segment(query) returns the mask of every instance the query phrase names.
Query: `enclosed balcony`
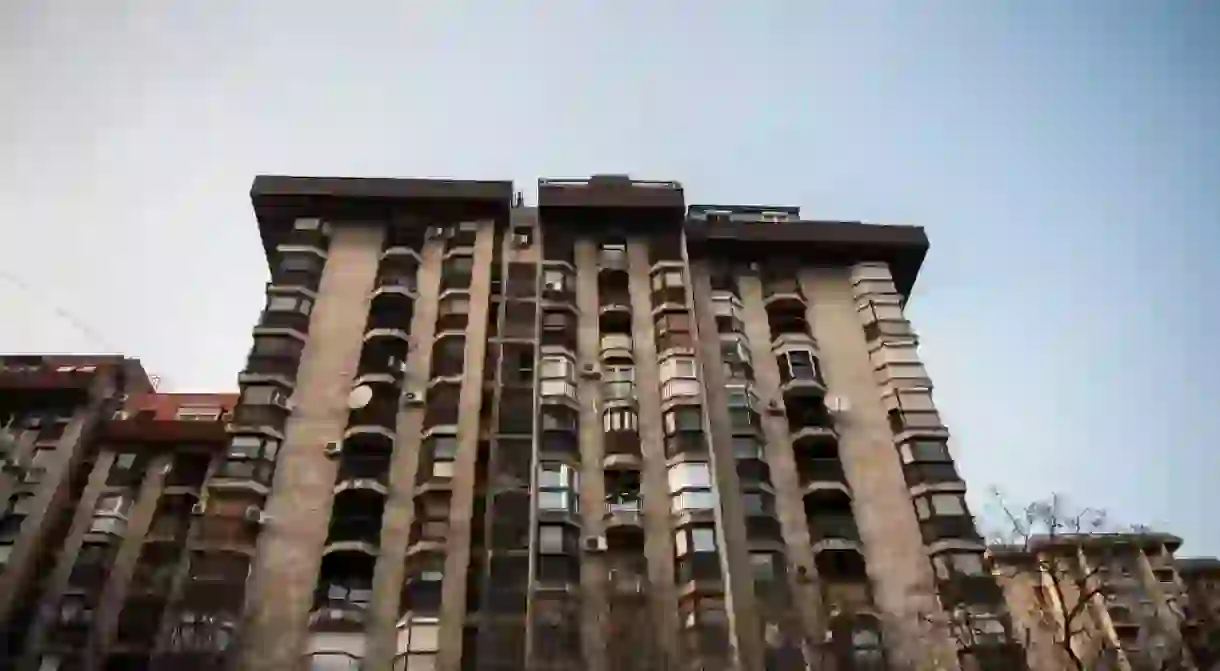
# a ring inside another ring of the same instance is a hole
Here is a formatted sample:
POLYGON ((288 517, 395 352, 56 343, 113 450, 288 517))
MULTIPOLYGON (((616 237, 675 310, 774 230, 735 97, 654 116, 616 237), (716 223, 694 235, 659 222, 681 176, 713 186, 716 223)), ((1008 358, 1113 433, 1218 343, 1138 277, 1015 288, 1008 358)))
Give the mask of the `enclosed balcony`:
POLYGON ((808 321, 804 303, 787 300, 780 300, 768 304, 766 310, 773 345, 813 343, 811 326, 808 321))
POLYGON ((809 534, 815 553, 822 549, 857 548, 861 539, 855 522, 850 497, 842 491, 831 489, 829 490, 816 490, 804 496, 804 505, 809 534))
POLYGON ((295 288, 313 292, 318 290, 326 260, 326 254, 318 250, 302 250, 293 251, 277 252, 271 271, 271 285, 282 289, 295 288))
POLYGON ((804 450, 794 450, 794 454, 799 484, 804 495, 824 490, 835 490, 850 495, 850 490, 836 444, 828 442, 814 445, 804 450))
POLYGON ((601 336, 600 349, 601 358, 603 365, 631 365, 633 361, 633 346, 631 336, 627 334, 605 334, 601 336))
POLYGON ((399 274, 414 274, 421 263, 421 256, 409 240, 388 240, 386 246, 381 255, 379 269, 383 271, 392 270, 399 274))
POLYGON ((632 527, 642 529, 641 506, 640 502, 641 484, 640 471, 635 469, 614 469, 604 471, 604 487, 606 502, 605 523, 607 528, 632 527))
POLYGON ((579 412, 574 408, 564 405, 546 405, 541 408, 541 443, 539 447, 540 456, 571 460, 579 460, 578 428, 579 424, 579 412))
POLYGON ((538 563, 536 576, 536 586, 538 590, 553 591, 565 591, 578 589, 580 581, 580 529, 574 525, 548 522, 539 525, 537 543, 538 563))
POLYGON ((575 301, 575 271, 568 262, 548 260, 543 263, 542 278, 542 288, 541 297, 544 302, 570 304, 575 301))
POLYGON ((821 397, 825 395, 826 389, 819 362, 812 350, 784 346, 776 356, 776 361, 780 374, 780 390, 786 396, 804 395, 821 397))
POLYGON ((982 539, 966 504, 963 491, 937 491, 913 498, 916 514, 920 522, 921 534, 926 545, 931 545, 943 541, 964 541, 970 543, 981 543, 982 539))
POLYGON ((612 271, 602 268, 598 277, 599 303, 599 325, 601 333, 631 334, 631 301, 628 276, 625 271, 612 271))
MULTIPOLYGON (((255 550, 260 527, 256 519, 240 512, 219 511, 200 516, 191 527, 191 540, 195 548, 205 548, 226 553, 238 553, 252 556, 255 550)), ((257 506, 250 507, 257 511, 257 506)))
POLYGON ((727 291, 712 291, 711 304, 717 327, 717 331, 722 334, 731 333, 744 333, 744 309, 739 298, 735 293, 727 291))
POLYGON ((639 418, 635 407, 630 404, 618 407, 608 408, 603 412, 603 466, 607 468, 616 467, 637 467, 641 464, 642 452, 638 428, 639 418))
POLYGON ((273 285, 268 285, 267 301, 259 322, 260 327, 289 329, 302 333, 308 333, 311 313, 315 300, 311 292, 298 288, 279 289, 273 285))
POLYGON ((852 548, 815 550, 814 563, 823 599, 828 611, 832 609, 841 614, 848 614, 866 612, 872 609, 873 600, 871 583, 868 576, 865 559, 859 550, 852 548))
POLYGON ((429 489, 424 491, 417 491, 414 501, 416 508, 409 533, 407 555, 444 550, 448 537, 450 517, 451 494, 447 490, 429 489))
POLYGON ((681 262, 660 262, 653 265, 651 272, 651 301, 654 311, 662 308, 686 310, 687 306, 687 287, 684 266, 681 262))
POLYGON ((397 337, 387 337, 379 332, 372 337, 366 339, 362 348, 356 376, 353 386, 364 384, 378 383, 400 386, 404 378, 409 346, 407 341, 397 337))
POLYGON ((441 591, 445 573, 445 556, 443 552, 435 551, 409 555, 405 562, 405 572, 400 604, 400 615, 404 616, 413 613, 440 613, 441 591))
POLYGON ((436 327, 437 331, 464 330, 468 324, 471 305, 469 293, 460 290, 442 292, 438 299, 436 327))
POLYGON ((445 252, 441 266, 440 288, 442 292, 450 290, 469 290, 471 285, 474 263, 473 250, 459 247, 445 252))
MULTIPOLYGON (((544 309, 542 313, 540 343, 547 347, 555 347, 571 351, 575 351, 577 347, 577 338, 578 320, 574 306, 556 306, 552 305, 544 309)), ((530 328, 532 333, 533 326, 531 321, 530 328)))
POLYGON ((538 388, 540 399, 543 404, 564 404, 577 407, 578 401, 575 381, 576 373, 576 366, 574 358, 567 351, 544 348, 539 367, 539 384, 538 388))
POLYGON ((435 380, 439 378, 454 378, 459 379, 463 376, 466 342, 463 334, 449 332, 437 338, 434 342, 432 348, 430 380, 435 380))
POLYGON ((604 243, 599 246, 598 253, 598 263, 599 273, 605 274, 619 272, 625 273, 628 269, 628 260, 626 244, 622 242, 604 243))
POLYGON ((298 218, 293 223, 293 228, 283 240, 281 247, 304 248, 324 252, 329 248, 330 240, 330 230, 328 224, 319 218, 298 218))
POLYGON ((238 427, 247 427, 257 430, 270 429, 273 433, 282 435, 285 423, 292 410, 291 390, 281 385, 273 383, 262 383, 260 384, 248 384, 243 387, 239 401, 233 413, 232 424, 238 427))
POLYGON ((537 506, 540 519, 550 522, 579 524, 579 507, 580 495, 578 470, 571 464, 558 461, 546 461, 539 464, 537 476, 537 506))
POLYGON ((689 312, 682 308, 663 311, 656 315, 654 324, 655 328, 655 339, 658 356, 665 356, 671 354, 693 354, 694 342, 693 332, 694 322, 689 312))
POLYGON ((901 444, 899 450, 905 480, 910 488, 928 488, 934 486, 961 482, 961 478, 956 469, 946 443, 939 440, 913 440, 901 444))
POLYGON ((776 543, 783 544, 782 532, 775 503, 775 495, 771 490, 754 487, 747 488, 743 486, 741 497, 741 503, 746 524, 747 538, 754 545, 776 543))
POLYGON ((291 385, 298 368, 305 341, 303 337, 293 331, 273 332, 261 328, 256 334, 245 368, 241 377, 246 379, 259 378, 275 378, 291 385))
POLYGON ((764 305, 769 309, 774 306, 787 306, 797 308, 803 311, 807 305, 797 276, 798 272, 797 268, 781 263, 772 262, 760 271, 764 305))
POLYGON ((244 489, 266 497, 270 492, 274 473, 275 463, 260 456, 240 458, 236 457, 226 458, 218 467, 208 482, 209 489, 220 490, 244 489))
POLYGON ((328 554, 332 552, 357 551, 373 555, 377 553, 380 543, 382 520, 385 503, 385 494, 374 489, 350 488, 335 494, 324 552, 328 554))
POLYGON ((455 462, 458 450, 458 441, 453 429, 446 428, 428 432, 424 435, 421 444, 416 472, 416 486, 437 489, 448 489, 455 472, 455 462))
POLYGON ((816 451, 820 446, 837 441, 837 434, 834 428, 834 419, 827 408, 823 396, 805 396, 787 396, 784 401, 790 435, 794 451, 816 451))
POLYGON ((679 405, 663 412, 663 421, 665 433, 666 455, 670 459, 680 455, 698 456, 707 454, 706 436, 703 429, 702 406, 694 405, 679 405))
POLYGON ((718 540, 713 527, 709 525, 683 526, 675 530, 675 580, 679 587, 680 596, 695 592, 721 592, 721 567, 718 552, 718 540))
POLYGON ((310 615, 310 629, 319 630, 339 631, 362 627, 372 602, 372 582, 376 558, 361 552, 333 552, 322 557, 317 586, 310 615))
POLYGON ((642 532, 630 534, 613 534, 620 539, 617 543, 610 541, 607 556, 607 582, 611 598, 616 600, 627 599, 643 599, 647 597, 649 584, 647 559, 644 553, 642 532))

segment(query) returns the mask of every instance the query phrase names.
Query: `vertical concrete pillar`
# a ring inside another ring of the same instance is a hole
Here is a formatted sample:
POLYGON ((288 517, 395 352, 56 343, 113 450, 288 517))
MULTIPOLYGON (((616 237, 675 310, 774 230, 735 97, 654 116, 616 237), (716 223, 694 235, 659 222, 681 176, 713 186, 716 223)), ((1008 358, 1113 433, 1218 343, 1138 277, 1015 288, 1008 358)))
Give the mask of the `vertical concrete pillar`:
POLYGON ((281 671, 299 666, 321 555, 327 531, 337 465, 322 452, 328 442, 341 440, 348 416, 347 399, 358 363, 366 319, 385 231, 378 225, 335 225, 318 297, 311 319, 309 337, 302 354, 293 397, 295 406, 285 428, 285 441, 279 455, 272 491, 264 509, 271 517, 260 533, 252 580, 247 589, 248 622, 243 633, 240 669, 281 671))

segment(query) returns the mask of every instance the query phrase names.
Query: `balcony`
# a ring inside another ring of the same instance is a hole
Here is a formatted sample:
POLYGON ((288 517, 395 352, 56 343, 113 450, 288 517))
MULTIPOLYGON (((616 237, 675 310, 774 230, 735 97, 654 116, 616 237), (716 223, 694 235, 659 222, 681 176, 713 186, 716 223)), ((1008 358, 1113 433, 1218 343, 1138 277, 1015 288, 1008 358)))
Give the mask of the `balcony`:
MULTIPOLYGON (((543 311, 542 318, 540 344, 545 347, 556 347, 575 352, 577 348, 577 336, 578 322, 574 306, 558 306, 552 305, 543 311)), ((531 322, 529 326, 531 333, 533 327, 531 322)))
POLYGON ((355 494, 355 490, 349 490, 336 496, 336 509, 340 506, 338 499, 343 496, 362 499, 362 506, 352 502, 343 504, 345 508, 360 508, 352 512, 332 513, 331 520, 323 552, 329 554, 336 552, 361 552, 371 555, 376 555, 380 544, 384 498, 380 495, 371 493, 355 494))
POLYGON ((617 272, 626 273, 629 267, 626 246, 625 244, 620 243, 618 244, 602 244, 598 251, 598 263, 599 273, 604 274, 612 274, 617 272))
POLYGON ((223 552, 253 555, 260 527, 243 516, 231 515, 208 514, 197 519, 191 530, 191 543, 196 548, 204 548, 223 552))
POLYGON ((829 549, 858 548, 860 537, 851 508, 851 501, 848 495, 839 490, 819 490, 804 496, 804 504, 810 538, 816 554, 819 548, 829 549))
POLYGON ((400 387, 404 377, 409 347, 407 342, 395 337, 387 338, 378 336, 365 341, 357 369, 356 377, 353 382, 353 387, 363 384, 382 384, 400 387))
POLYGON ((793 396, 810 396, 823 397, 826 392, 826 386, 822 376, 819 360, 810 349, 792 347, 785 343, 775 357, 780 373, 780 389, 786 398, 793 396))
POLYGON ((794 451, 815 453, 819 450, 837 444, 837 434, 834 428, 834 419, 827 408, 823 397, 796 396, 784 399, 789 429, 794 451))
POLYGON ((221 463, 217 470, 207 482, 209 489, 226 490, 246 490, 266 497, 270 492, 273 479, 275 465, 273 461, 258 459, 227 459, 221 463))
POLYGON ((391 459, 389 454, 341 454, 336 481, 336 493, 348 489, 370 489, 388 496, 387 488, 391 466, 391 459))
POLYGON ((289 401, 285 394, 280 393, 275 404, 256 404, 244 402, 233 409, 232 425, 252 429, 258 432, 269 430, 274 435, 282 436, 286 421, 291 412, 288 408, 289 401))
POLYGON ((664 310, 675 311, 683 311, 687 309, 687 287, 684 264, 680 262, 662 261, 652 265, 651 276, 651 305, 654 313, 664 310))
POLYGON ((380 256, 380 268, 385 269, 391 268, 401 272, 412 272, 421 264, 422 260, 419 252, 407 245, 390 241, 380 256))
POLYGON ((268 288, 268 297, 266 306, 259 320, 259 327, 287 329, 301 333, 308 333, 311 313, 314 302, 314 297, 299 289, 287 290, 276 288, 271 284, 268 288))
POLYGON ((436 327, 437 331, 456 330, 464 330, 468 324, 471 307, 469 293, 460 289, 442 292, 438 299, 436 327))
POLYGON ((353 627, 359 628, 363 625, 372 602, 372 583, 376 558, 361 552, 336 552, 324 555, 319 571, 319 577, 309 621, 311 630, 343 631, 353 627))
POLYGON ((627 294, 617 292, 607 295, 602 295, 599 307, 599 328, 601 333, 627 335, 631 333, 632 323, 632 315, 630 298, 627 294))
POLYGON ((601 337, 600 349, 601 359, 604 365, 626 364, 630 365, 633 360, 633 346, 631 336, 627 334, 606 334, 601 337))
POLYGON ((606 510, 604 517, 607 529, 625 527, 632 527, 642 529, 642 523, 640 497, 640 472, 636 470, 606 470, 604 474, 604 485, 606 510))
POLYGON ((268 379, 292 386, 300 363, 300 347, 293 351, 286 351, 266 354, 254 352, 249 357, 245 368, 239 378, 239 383, 268 379))
POLYGON ((832 445, 813 452, 796 452, 795 457, 799 483, 803 494, 808 494, 822 490, 837 490, 850 496, 850 488, 844 470, 843 465, 838 456, 837 450, 832 445))
POLYGON ((952 541, 956 540, 974 543, 981 543, 982 539, 975 526, 973 518, 969 515, 961 515, 947 516, 935 515, 920 522, 921 535, 926 545, 930 545, 942 541, 952 541))
POLYGON ((772 308, 782 308, 804 312, 807 307, 807 303, 801 289, 799 281, 796 276, 796 271, 792 269, 790 277, 783 277, 763 278, 763 302, 769 313, 772 308))
POLYGON ((640 439, 638 431, 638 414, 633 406, 606 409, 603 413, 603 466, 607 468, 618 467, 637 467, 641 464, 642 454, 640 439))
POLYGON ((857 612, 862 608, 869 606, 872 602, 871 585, 863 555, 857 549, 827 549, 815 552, 814 561, 818 582, 822 585, 823 599, 829 599, 840 605, 840 611, 846 613, 857 612))
POLYGON ((157 543, 176 544, 186 539, 190 526, 190 518, 184 514, 172 511, 163 513, 159 512, 152 520, 144 538, 146 543, 157 543))
POLYGON ((376 287, 371 298, 366 326, 366 337, 368 332, 382 330, 410 332, 414 311, 416 294, 404 285, 380 285, 376 287))
POLYGON ((326 254, 319 250, 304 250, 277 253, 271 268, 271 286, 284 289, 293 288, 302 289, 312 292, 317 292, 326 260, 326 254))

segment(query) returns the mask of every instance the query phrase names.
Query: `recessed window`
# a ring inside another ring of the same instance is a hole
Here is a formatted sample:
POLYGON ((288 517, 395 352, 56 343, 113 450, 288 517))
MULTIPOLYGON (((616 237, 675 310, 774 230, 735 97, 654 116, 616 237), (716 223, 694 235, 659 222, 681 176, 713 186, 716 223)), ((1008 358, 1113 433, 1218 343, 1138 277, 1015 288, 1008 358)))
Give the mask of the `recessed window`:
POLYGON ((926 520, 932 517, 964 516, 968 514, 964 498, 961 494, 947 493, 939 493, 915 498, 915 506, 919 519, 926 520))
POLYGON ((286 294, 271 294, 268 298, 266 310, 270 312, 292 312, 306 315, 310 314, 313 303, 312 299, 305 296, 286 294))
POLYGON ((901 454, 904 463, 923 462, 946 462, 951 460, 947 446, 944 442, 934 441, 915 441, 906 443, 901 446, 901 454))
POLYGON ((539 466, 538 481, 538 505, 540 510, 576 513, 578 509, 578 479, 576 469, 566 464, 554 462, 545 462, 539 466))

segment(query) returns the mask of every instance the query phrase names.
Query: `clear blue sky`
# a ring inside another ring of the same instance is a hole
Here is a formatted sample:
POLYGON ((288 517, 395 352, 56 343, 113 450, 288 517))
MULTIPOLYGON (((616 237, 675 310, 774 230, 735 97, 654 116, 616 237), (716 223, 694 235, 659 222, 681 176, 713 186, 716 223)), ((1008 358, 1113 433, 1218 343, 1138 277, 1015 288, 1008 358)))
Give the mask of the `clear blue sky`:
POLYGON ((0 233, 0 268, 30 284, 31 293, 0 277, 0 350, 122 350, 140 357, 174 389, 232 388, 259 308, 265 269, 246 193, 254 173, 516 178, 527 190, 535 177, 615 172, 685 181, 691 201, 800 204, 808 216, 924 225, 933 244, 910 311, 976 501, 994 483, 1025 499, 1058 490, 1128 521, 1162 525, 1185 536, 1190 553, 1220 553, 1220 459, 1213 420, 1219 419, 1216 288, 1220 195, 1220 3, 1027 0, 1021 2, 805 1, 327 2, 118 2, 13 0, 0 5, 0 233), (89 336, 41 303, 58 304, 92 327, 89 336))

